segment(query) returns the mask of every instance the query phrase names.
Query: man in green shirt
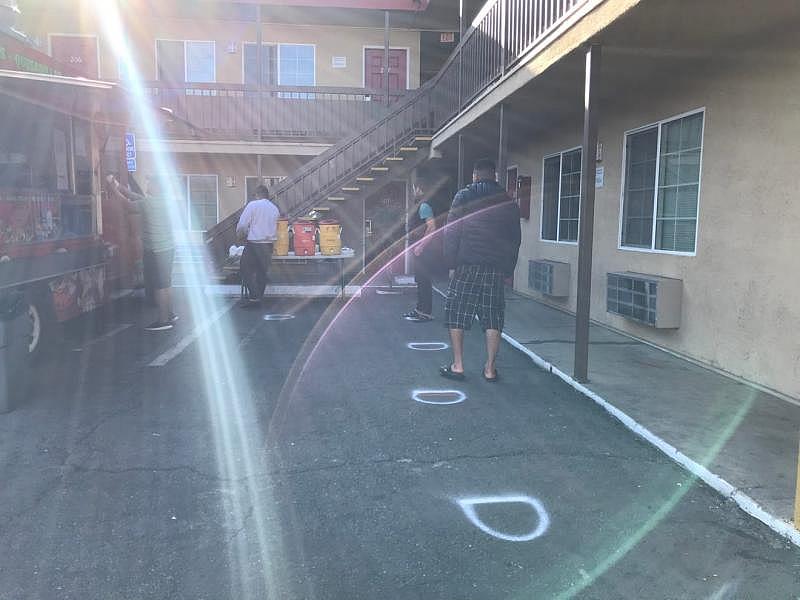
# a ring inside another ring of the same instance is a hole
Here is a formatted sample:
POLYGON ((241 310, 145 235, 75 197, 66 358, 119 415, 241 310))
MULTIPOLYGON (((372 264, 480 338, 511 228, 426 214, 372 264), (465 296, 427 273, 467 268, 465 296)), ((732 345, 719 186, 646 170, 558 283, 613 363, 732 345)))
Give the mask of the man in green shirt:
POLYGON ((172 329, 177 317, 172 309, 171 289, 172 283, 172 268, 174 257, 174 244, 171 221, 168 213, 167 200, 161 190, 160 182, 157 177, 151 177, 148 181, 147 194, 141 195, 122 187, 117 179, 111 175, 107 177, 112 193, 126 200, 131 211, 141 214, 141 231, 145 285, 147 289, 152 289, 158 310, 158 319, 144 329, 151 331, 162 331, 172 329))

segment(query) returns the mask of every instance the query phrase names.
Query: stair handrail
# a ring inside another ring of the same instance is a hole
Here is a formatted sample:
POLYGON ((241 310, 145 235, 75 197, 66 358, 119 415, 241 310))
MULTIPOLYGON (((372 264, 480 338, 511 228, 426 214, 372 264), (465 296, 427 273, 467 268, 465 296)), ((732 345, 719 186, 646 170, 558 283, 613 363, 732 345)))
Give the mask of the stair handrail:
MULTIPOLYGON (((386 126, 394 119, 419 103, 421 99, 427 98, 436 78, 434 78, 419 88, 403 97, 391 111, 375 120, 367 128, 340 141, 312 159, 295 171, 293 175, 277 184, 272 191, 275 198, 281 204, 288 191, 316 171, 342 155, 351 148, 371 134, 386 126)), ((208 245, 235 226, 242 209, 240 208, 205 233, 205 241, 208 245)), ((284 212, 290 215, 298 210, 297 206, 282 206, 284 212)), ((399 140, 392 139, 392 143, 396 144, 399 140)))

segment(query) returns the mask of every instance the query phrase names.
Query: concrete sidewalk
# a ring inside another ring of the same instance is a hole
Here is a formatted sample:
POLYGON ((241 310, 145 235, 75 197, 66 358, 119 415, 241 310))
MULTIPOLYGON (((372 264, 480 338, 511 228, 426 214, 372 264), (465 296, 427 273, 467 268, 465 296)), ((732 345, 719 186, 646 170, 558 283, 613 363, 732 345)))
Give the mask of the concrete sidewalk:
POLYGON ((528 355, 541 366, 551 370, 601 404, 637 433, 649 441, 778 532, 800 543, 800 535, 791 524, 793 509, 800 426, 800 406, 776 397, 631 338, 592 324, 590 335, 589 383, 583 386, 572 381, 574 344, 574 317, 514 292, 508 294, 505 334, 507 341, 528 355))

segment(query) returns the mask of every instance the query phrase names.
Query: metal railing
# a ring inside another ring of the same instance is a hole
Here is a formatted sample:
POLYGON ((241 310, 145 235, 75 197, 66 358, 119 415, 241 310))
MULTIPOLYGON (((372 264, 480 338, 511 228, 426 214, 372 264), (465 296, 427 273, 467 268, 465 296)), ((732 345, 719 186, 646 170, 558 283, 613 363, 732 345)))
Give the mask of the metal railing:
MULTIPOLYGON (((421 88, 398 101, 391 111, 307 163, 275 189, 274 193, 283 211, 291 217, 299 215, 369 167, 397 150, 414 135, 435 133, 453 119, 477 96, 517 64, 524 55, 549 35, 579 8, 596 0, 489 0, 483 8, 439 73, 421 88)), ((238 216, 238 211, 207 232, 206 241, 211 244, 213 253, 225 252, 234 239, 234 231, 238 216)))
MULTIPOLYGON (((326 141, 341 139, 363 129, 364 123, 373 121, 387 113, 385 98, 380 92, 362 88, 279 86, 263 87, 259 93, 258 87, 234 84, 167 83, 158 81, 145 83, 145 90, 157 107, 167 109, 181 121, 181 126, 166 134, 176 137, 185 137, 186 124, 192 130, 191 135, 198 138, 244 140, 299 138, 326 141)), ((389 100, 395 102, 403 95, 394 93, 389 100)))

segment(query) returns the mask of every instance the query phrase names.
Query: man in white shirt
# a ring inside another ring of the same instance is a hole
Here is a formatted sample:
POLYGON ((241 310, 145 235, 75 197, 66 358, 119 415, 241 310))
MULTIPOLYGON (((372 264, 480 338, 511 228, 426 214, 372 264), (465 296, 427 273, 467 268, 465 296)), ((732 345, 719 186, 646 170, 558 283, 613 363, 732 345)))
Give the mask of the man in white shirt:
POLYGON ((256 189, 254 198, 246 205, 241 215, 236 229, 237 237, 246 240, 244 251, 240 261, 240 273, 248 292, 248 297, 243 300, 242 307, 257 307, 260 303, 265 291, 273 249, 273 245, 277 235, 277 223, 280 213, 275 204, 269 200, 269 191, 266 186, 261 185, 256 189))

